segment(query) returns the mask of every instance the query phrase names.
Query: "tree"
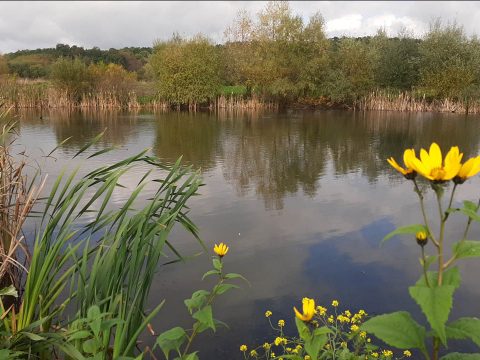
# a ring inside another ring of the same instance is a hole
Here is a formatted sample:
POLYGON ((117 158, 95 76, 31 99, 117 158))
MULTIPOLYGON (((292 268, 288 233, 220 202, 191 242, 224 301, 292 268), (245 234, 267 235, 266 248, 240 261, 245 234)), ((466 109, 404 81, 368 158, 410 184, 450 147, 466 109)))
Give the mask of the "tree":
POLYGON ((78 58, 72 59, 61 58, 51 65, 51 71, 50 76, 56 87, 66 91, 69 97, 70 97, 75 101, 79 101, 83 93, 87 91, 90 87, 90 77, 85 63, 78 58))
POLYGON ((459 98, 463 97, 479 85, 480 60, 478 42, 476 39, 468 39, 463 28, 454 23, 444 25, 439 19, 431 24, 430 29, 420 47, 420 52, 421 60, 420 64, 421 84, 422 88, 430 95, 434 97, 446 97, 459 98))
POLYGON ((170 41, 156 44, 154 48, 154 52, 150 59, 150 64, 154 72, 157 82, 160 97, 176 105, 187 105, 196 108, 198 104, 207 102, 215 98, 219 90, 220 85, 219 68, 219 59, 217 50, 208 39, 201 35, 198 35, 190 40, 186 40, 174 35, 170 41))

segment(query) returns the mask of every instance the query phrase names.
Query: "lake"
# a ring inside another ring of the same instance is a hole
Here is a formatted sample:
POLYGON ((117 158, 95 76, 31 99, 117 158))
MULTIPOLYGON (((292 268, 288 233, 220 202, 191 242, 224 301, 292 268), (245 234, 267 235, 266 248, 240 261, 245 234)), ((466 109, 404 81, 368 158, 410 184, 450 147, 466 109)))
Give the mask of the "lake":
MULTIPOLYGON (((293 306, 301 306, 302 296, 313 297, 323 306, 338 298, 342 308, 359 309, 375 314, 403 309, 411 311, 420 322, 424 320, 408 293, 408 288, 420 275, 419 248, 411 237, 397 237, 380 247, 382 237, 397 226, 421 222, 419 206, 411 184, 387 164, 386 159, 392 155, 399 161, 406 147, 428 147, 433 140, 443 148, 458 144, 465 157, 479 154, 480 134, 480 118, 453 114, 325 111, 321 112, 246 113, 234 114, 189 113, 59 112, 46 113, 22 112, 19 116, 19 150, 24 149, 39 159, 67 137, 74 137, 54 154, 55 158, 44 162, 43 170, 49 174, 49 185, 62 168, 82 165, 88 169, 123 158, 147 148, 167 163, 174 162, 181 154, 185 163, 202 170, 205 185, 191 202, 191 218, 199 226, 201 236, 210 250, 215 242, 226 242, 231 248, 225 259, 226 270, 243 274, 250 282, 220 298, 214 307, 214 316, 228 324, 230 329, 221 328, 214 334, 203 333, 194 345, 202 359, 241 359, 240 344, 261 344, 273 335, 263 314, 267 309, 273 312, 272 320, 285 319, 287 332, 293 333, 293 306), (86 143, 107 127, 105 136, 87 155, 107 146, 117 146, 117 150, 93 159, 71 158, 86 143)), ((166 298, 166 305, 152 324, 157 333, 179 324, 188 325, 189 316, 183 302, 193 291, 211 286, 211 281, 201 281, 202 274, 210 268, 210 254, 202 254, 184 263, 160 267, 151 294, 151 306, 166 298)), ((450 318, 480 315, 479 261, 469 260, 461 266, 463 283, 455 298, 456 307, 450 318)), ((202 249, 187 232, 176 229, 171 240, 184 256, 197 255, 202 249)), ((459 187, 456 200, 477 199, 480 194, 480 180, 477 176, 459 187)), ((463 230, 465 219, 454 214, 446 234, 457 234, 463 230)), ((433 195, 429 190, 426 200, 430 211, 435 210, 433 195)), ((126 200, 126 192, 114 196, 113 206, 126 200)), ((480 229, 475 224, 471 233, 471 239, 480 239, 480 229)), ((470 350, 467 345, 458 342, 457 349, 470 350)), ((125 184, 135 185, 138 178, 127 179, 125 184)), ((146 343, 154 341, 145 336, 146 343)))

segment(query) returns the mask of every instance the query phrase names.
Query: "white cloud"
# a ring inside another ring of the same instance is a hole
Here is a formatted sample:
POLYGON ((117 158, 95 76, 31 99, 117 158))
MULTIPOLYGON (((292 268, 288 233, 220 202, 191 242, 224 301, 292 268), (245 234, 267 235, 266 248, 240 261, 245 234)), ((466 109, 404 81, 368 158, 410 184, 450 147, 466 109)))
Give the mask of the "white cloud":
MULTIPOLYGON (((102 48, 133 46, 151 46, 154 40, 168 38, 175 31, 187 36, 202 32, 217 42, 223 41, 223 31, 233 20, 237 11, 244 7, 253 17, 265 6, 266 2, 233 1, 167 2, 102 1, 96 2, 0 2, 0 52, 8 52, 28 48, 51 47, 61 42, 87 47, 98 46, 102 48)), ((418 36, 422 35, 428 27, 428 23, 435 18, 440 17, 446 20, 454 20, 463 25, 468 34, 480 34, 480 23, 476 21, 480 16, 480 2, 429 2, 347 1, 341 2, 323 1, 295 1, 290 3, 294 13, 302 16, 305 21, 318 10, 324 16, 329 36, 350 35, 356 36, 371 35, 384 25, 389 34, 396 34, 401 27, 405 26, 418 36)))

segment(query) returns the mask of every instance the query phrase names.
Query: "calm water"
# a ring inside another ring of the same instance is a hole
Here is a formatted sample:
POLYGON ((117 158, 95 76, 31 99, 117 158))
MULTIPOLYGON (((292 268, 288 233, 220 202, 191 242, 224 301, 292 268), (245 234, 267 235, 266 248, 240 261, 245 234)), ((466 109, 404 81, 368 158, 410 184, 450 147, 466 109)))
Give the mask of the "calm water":
MULTIPOLYGON (((39 114, 21 113, 19 129, 21 146, 37 156, 47 153, 66 137, 73 136, 72 140, 55 154, 57 159, 45 162, 44 168, 52 180, 62 167, 82 164, 89 168, 123 158, 147 148, 166 162, 174 162, 181 154, 186 163, 202 169, 205 186, 201 188, 201 196, 191 200, 191 217, 201 230, 201 236, 210 248, 214 242, 225 241, 232 247, 226 259, 226 269, 246 276, 251 283, 219 299, 214 310, 217 318, 229 324, 231 330, 221 329, 214 335, 203 334, 196 344, 202 359, 241 359, 238 348, 241 343, 263 343, 270 330, 263 316, 266 309, 273 311, 275 321, 281 318, 287 319, 287 331, 292 330, 292 306, 299 304, 303 296, 313 297, 325 305, 335 298, 354 311, 363 308, 372 314, 404 309, 413 311, 419 321, 423 321, 406 288, 419 277, 418 248, 412 239, 396 238, 380 248, 380 239, 397 226, 419 222, 419 209, 411 185, 391 169, 385 160, 389 156, 401 157, 404 148, 427 146, 434 140, 444 147, 458 144, 467 156, 479 152, 480 118, 452 115, 426 114, 327 112, 291 112, 280 114, 223 115, 175 113, 162 114, 142 113, 59 113, 39 114), (105 138, 91 152, 107 146, 118 145, 118 150, 93 160, 69 160, 85 143, 107 127, 105 138)), ((210 268, 210 255, 203 254, 184 264, 161 267, 152 290, 151 305, 166 298, 166 305, 153 325, 158 332, 180 323, 189 324, 183 301, 194 291, 211 285, 200 280, 202 273, 210 268)), ((463 284, 455 299, 456 308, 451 317, 480 314, 478 270, 480 263, 473 260, 462 266, 463 284)), ((201 249, 186 232, 177 229, 172 240, 185 256, 197 254, 201 249)), ((460 187, 457 200, 476 199, 480 192, 479 179, 474 179, 460 187)), ((454 217, 448 233, 458 233, 464 226, 464 219, 454 217)), ((134 186, 139 178, 126 178, 122 184, 134 186)), ((124 201, 128 193, 120 193, 114 198, 117 203, 124 201)), ((480 230, 475 226, 470 237, 480 239, 480 230)), ((430 192, 427 201, 434 206, 430 192)), ((459 349, 469 349, 463 344, 458 344, 459 349)))

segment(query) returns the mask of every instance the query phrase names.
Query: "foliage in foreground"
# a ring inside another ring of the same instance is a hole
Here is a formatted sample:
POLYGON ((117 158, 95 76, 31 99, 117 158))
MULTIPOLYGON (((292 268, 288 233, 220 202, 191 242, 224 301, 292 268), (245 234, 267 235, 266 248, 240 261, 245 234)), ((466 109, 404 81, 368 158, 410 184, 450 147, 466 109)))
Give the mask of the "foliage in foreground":
MULTIPOLYGON (((189 220, 187 201, 196 194, 201 182, 199 174, 181 165, 180 160, 170 166, 163 165, 156 157, 148 156, 146 150, 124 160, 94 169, 85 175, 78 177, 78 168, 69 173, 62 172, 55 181, 48 196, 38 203, 34 214, 40 219, 29 257, 20 274, 25 276, 15 283, 8 276, 2 279, 10 280, 10 287, 6 282, 0 296, 0 358, 44 359, 61 358, 84 359, 115 359, 142 358, 145 349, 139 349, 138 339, 161 309, 163 301, 152 309, 147 308, 147 301, 154 276, 162 258, 168 250, 177 256, 176 262, 182 258, 168 238, 175 224, 180 224, 203 245, 198 235, 198 228, 189 220), (138 183, 123 203, 113 208, 110 204, 117 189, 122 188, 122 175, 137 171, 139 179, 138 183), (156 189, 147 201, 137 201, 145 187, 155 185, 156 189), (141 165, 148 165, 149 170, 140 173, 141 165)), ((218 274, 220 283, 208 294, 208 301, 203 305, 197 292, 187 305, 197 321, 194 326, 195 332, 191 337, 209 328, 215 329, 211 309, 213 298, 235 287, 227 281, 241 276, 234 274, 223 274, 221 260, 214 259, 215 270, 206 275, 218 274)), ((15 163, 8 150, 15 135, 12 131, 15 125, 5 126, 0 150, 10 162, 15 163)), ((21 257, 20 251, 24 247, 17 247, 17 252, 10 255, 10 261, 3 255, 2 266, 20 266, 14 259, 21 257)), ((2 249, 11 243, 20 243, 23 239, 19 237, 14 239, 2 237, 2 249)), ((15 197, 14 187, 4 188, 2 198, 15 197)), ((74 155, 79 156, 91 145, 101 138, 101 134, 74 155)), ((165 344, 161 335, 157 343, 165 352, 165 344)), ((188 345, 182 358, 194 359, 195 355, 188 355, 188 345)), ((22 213, 17 223, 21 226, 26 215, 22 213)), ((90 156, 99 156, 108 150, 101 150, 90 156)), ((2 175, 10 170, 4 167, 2 175)), ((32 201, 27 201, 29 211, 32 201)), ((10 234, 20 236, 20 232, 10 234)))

